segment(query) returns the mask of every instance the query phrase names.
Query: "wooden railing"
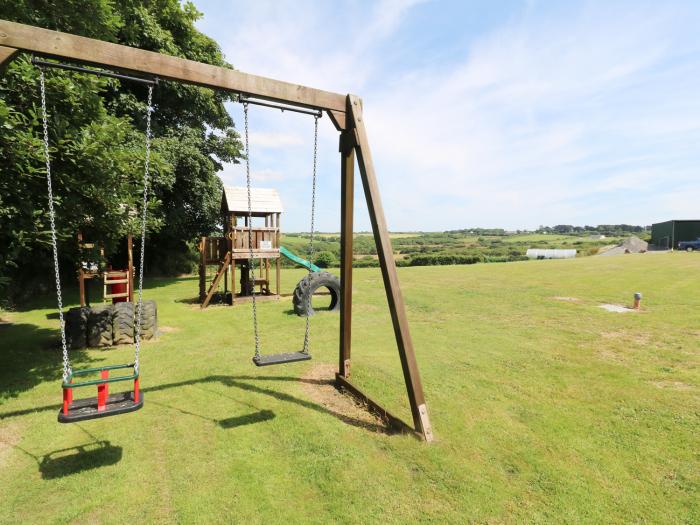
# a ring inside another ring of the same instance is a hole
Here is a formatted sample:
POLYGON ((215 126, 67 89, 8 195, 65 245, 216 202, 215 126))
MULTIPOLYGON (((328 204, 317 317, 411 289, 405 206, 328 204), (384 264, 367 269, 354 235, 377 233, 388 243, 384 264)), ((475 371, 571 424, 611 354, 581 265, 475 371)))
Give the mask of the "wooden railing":
POLYGON ((201 262, 207 265, 214 265, 219 264, 224 258, 228 250, 228 240, 224 237, 205 237, 200 244, 200 250, 202 254, 201 262))
MULTIPOLYGON (((269 257, 278 255, 279 249, 279 228, 275 227, 254 227, 252 231, 253 250, 254 254, 269 257)), ((249 230, 245 227, 236 227, 229 231, 228 236, 231 242, 231 248, 235 256, 249 253, 249 230)))
MULTIPOLYGON (((206 265, 219 265, 224 259, 230 248, 234 257, 238 259, 247 258, 249 254, 249 230, 245 227, 235 227, 228 232, 226 237, 204 237, 200 243, 201 258, 200 263, 206 265)), ((252 229, 253 239, 253 252, 255 256, 274 258, 279 256, 279 228, 273 227, 257 227, 252 229)))

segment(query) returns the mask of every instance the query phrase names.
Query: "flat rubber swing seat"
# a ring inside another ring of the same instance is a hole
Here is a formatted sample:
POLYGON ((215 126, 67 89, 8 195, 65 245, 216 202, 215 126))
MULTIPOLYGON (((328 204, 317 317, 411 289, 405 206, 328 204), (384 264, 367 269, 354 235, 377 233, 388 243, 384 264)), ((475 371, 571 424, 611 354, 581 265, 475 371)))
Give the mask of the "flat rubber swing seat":
POLYGON ((132 412, 140 409, 143 405, 143 393, 139 393, 139 402, 134 402, 134 392, 129 391, 112 394, 107 397, 104 410, 98 410, 98 397, 80 399, 70 403, 67 414, 60 410, 58 416, 59 423, 71 423, 79 421, 101 418, 116 415, 132 412))
POLYGON ((310 360, 312 355, 302 352, 291 352, 289 353, 284 353, 264 355, 253 357, 253 361, 256 366, 266 366, 310 360))

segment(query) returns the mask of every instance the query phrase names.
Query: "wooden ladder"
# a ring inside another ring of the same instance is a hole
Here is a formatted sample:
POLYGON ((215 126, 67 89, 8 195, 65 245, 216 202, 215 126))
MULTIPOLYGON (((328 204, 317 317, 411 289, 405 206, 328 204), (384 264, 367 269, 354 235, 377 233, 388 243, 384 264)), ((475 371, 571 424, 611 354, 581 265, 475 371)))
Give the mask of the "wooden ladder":
POLYGON ((129 275, 128 271, 111 271, 104 271, 103 278, 104 289, 103 292, 103 300, 118 298, 129 297, 130 293, 129 284, 129 275), (119 293, 108 293, 108 288, 114 284, 126 284, 126 291, 119 293))
POLYGON ((201 306, 202 309, 206 308, 212 298, 214 293, 218 287, 221 279, 229 265, 231 255, 228 251, 226 255, 220 266, 216 276, 211 285, 207 293, 206 297, 201 306))

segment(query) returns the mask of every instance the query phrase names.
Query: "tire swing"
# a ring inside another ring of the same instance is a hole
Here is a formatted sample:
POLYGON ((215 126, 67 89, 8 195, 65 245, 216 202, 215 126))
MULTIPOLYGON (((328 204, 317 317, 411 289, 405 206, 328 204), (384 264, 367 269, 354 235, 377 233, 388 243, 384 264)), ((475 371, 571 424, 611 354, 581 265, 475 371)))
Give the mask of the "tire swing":
MULTIPOLYGON (((143 204, 141 218, 141 246, 139 272, 138 299, 136 314, 133 363, 74 370, 71 366, 67 347, 66 326, 64 320, 55 221, 54 200, 53 196, 49 147, 45 78, 44 68, 38 64, 40 75, 40 88, 43 130, 43 146, 47 181, 49 214, 58 310, 60 325, 63 364, 62 379, 63 403, 58 415, 58 422, 68 423, 122 414, 138 410, 143 406, 143 395, 139 389, 140 366, 139 360, 144 303, 142 298, 148 187, 151 139, 152 94, 155 81, 136 79, 148 84, 148 97, 146 113, 145 158, 143 181, 143 204), (73 389, 97 385, 97 397, 73 400, 73 389), (109 394, 109 383, 133 381, 133 391, 109 394), (109 377, 110 371, 132 369, 132 374, 109 377), (98 374, 99 378, 80 381, 74 379, 98 374)), ((81 69, 81 71, 101 75, 128 78, 114 73, 81 69)), ((74 66, 56 65, 65 69, 78 69, 74 66)), ((53 66, 51 62, 42 65, 53 66)))
POLYGON ((311 272, 298 282, 293 294, 293 302, 294 312, 300 316, 307 316, 314 315, 315 311, 312 304, 312 300, 313 296, 319 288, 326 288, 330 296, 330 303, 326 310, 331 311, 335 311, 339 310, 340 304, 339 300, 340 296, 340 279, 329 272, 318 271, 316 272, 311 272))
MULTIPOLYGON (((252 310, 255 350, 253 361, 256 366, 266 366, 310 360, 311 356, 309 352, 310 338, 310 316, 306 315, 305 324, 305 334, 301 351, 262 355, 260 349, 260 342, 257 315, 256 292, 253 286, 252 295, 252 310)), ((248 232, 249 268, 253 268, 254 259, 253 244, 252 209, 250 163, 249 140, 249 104, 248 100, 243 100, 245 132, 246 176, 248 207, 248 232)), ((314 119, 314 144, 313 157, 312 180, 311 218, 309 248, 309 260, 313 255, 313 247, 315 228, 315 207, 317 172, 318 126, 318 121, 321 116, 321 112, 313 113, 314 119)), ((314 272, 309 265, 309 276, 314 272)))

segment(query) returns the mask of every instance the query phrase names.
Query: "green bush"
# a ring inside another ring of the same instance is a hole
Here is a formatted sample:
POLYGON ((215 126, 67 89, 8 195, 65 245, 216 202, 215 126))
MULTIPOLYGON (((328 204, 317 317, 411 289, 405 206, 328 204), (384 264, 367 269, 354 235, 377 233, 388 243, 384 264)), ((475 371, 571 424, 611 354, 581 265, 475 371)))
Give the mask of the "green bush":
MULTIPOLYGON (((367 256, 360 259, 353 260, 353 268, 360 268, 379 267, 379 260, 370 256, 367 256)), ((406 260, 397 260, 397 266, 404 266, 407 264, 400 264, 406 260)))
POLYGON ((337 265, 337 261, 335 256, 332 252, 328 251, 321 251, 315 256, 314 264, 322 268, 327 268, 332 267, 337 265))

